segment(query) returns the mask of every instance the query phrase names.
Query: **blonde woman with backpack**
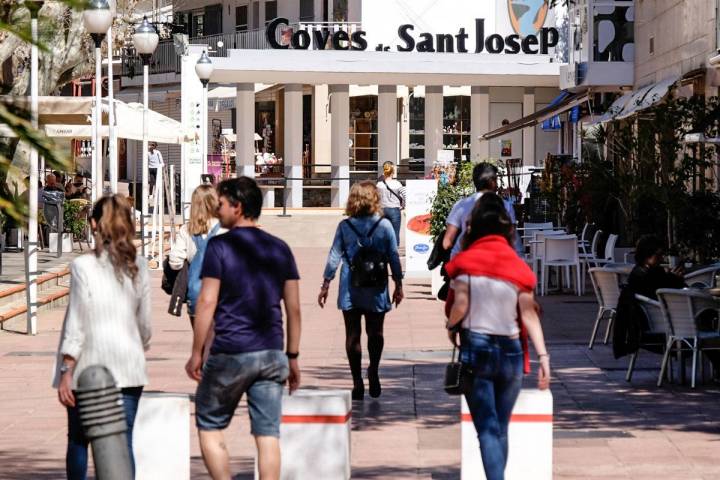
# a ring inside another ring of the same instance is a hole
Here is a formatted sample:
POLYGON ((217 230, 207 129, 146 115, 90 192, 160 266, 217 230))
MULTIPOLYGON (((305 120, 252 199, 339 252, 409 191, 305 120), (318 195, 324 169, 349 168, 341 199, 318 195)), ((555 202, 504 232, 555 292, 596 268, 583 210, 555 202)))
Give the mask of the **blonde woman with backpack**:
POLYGON ((349 218, 341 221, 337 228, 324 273, 324 278, 317 301, 322 309, 326 304, 330 285, 338 267, 342 263, 337 304, 344 317, 346 336, 346 352, 353 380, 352 400, 362 400, 364 396, 364 384, 361 371, 362 358, 361 337, 361 320, 364 315, 368 341, 369 365, 367 371, 370 397, 376 398, 380 396, 379 363, 384 344, 383 327, 385 314, 392 308, 392 304, 399 305, 403 298, 402 281, 403 276, 393 227, 388 220, 382 217, 378 190, 374 183, 366 181, 352 185, 345 211, 349 218), (389 264, 395 286, 391 301, 389 293, 387 268, 389 264))
POLYGON ((188 265, 188 281, 186 297, 191 324, 194 324, 194 311, 200 287, 199 273, 202 266, 205 248, 210 238, 218 234, 225 233, 227 230, 221 228, 216 215, 218 204, 218 198, 215 188, 211 185, 200 185, 193 192, 191 199, 190 217, 189 222, 181 227, 168 257, 169 266, 174 270, 181 270, 187 261, 188 265))

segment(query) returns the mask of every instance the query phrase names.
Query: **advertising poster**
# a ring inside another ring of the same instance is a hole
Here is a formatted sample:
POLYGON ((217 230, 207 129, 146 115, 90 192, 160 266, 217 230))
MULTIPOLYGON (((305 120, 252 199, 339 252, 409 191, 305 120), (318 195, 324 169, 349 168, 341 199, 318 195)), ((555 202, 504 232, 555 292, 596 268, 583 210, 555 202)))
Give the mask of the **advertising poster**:
POLYGON ((406 263, 405 268, 407 277, 419 277, 430 278, 430 273, 426 263, 432 249, 432 239, 430 235, 430 214, 433 198, 437 190, 437 180, 406 180, 406 214, 405 241, 406 263))

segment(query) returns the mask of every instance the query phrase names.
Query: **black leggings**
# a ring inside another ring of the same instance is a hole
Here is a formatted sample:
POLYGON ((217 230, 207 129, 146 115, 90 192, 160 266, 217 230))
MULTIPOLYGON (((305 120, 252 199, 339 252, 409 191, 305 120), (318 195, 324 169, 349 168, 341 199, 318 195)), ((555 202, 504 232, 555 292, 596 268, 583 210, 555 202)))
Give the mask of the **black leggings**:
POLYGON ((384 344, 383 327, 385 312, 367 312, 359 309, 343 310, 346 335, 346 352, 354 383, 362 383, 362 377, 361 371, 362 349, 360 344, 362 327, 361 324, 361 319, 364 314, 365 317, 366 333, 368 337, 368 342, 367 346, 369 354, 369 363, 368 370, 376 375, 384 344))

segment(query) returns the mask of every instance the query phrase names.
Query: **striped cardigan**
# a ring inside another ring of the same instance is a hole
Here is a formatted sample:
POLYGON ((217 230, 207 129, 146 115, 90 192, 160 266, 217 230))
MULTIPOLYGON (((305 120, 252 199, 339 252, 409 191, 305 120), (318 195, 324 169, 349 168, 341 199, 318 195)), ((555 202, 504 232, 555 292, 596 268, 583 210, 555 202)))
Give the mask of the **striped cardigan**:
POLYGON ((61 333, 53 383, 53 387, 57 388, 60 378, 59 368, 64 354, 77 360, 73 375, 73 388, 76 388, 77 377, 87 367, 93 365, 104 365, 110 370, 119 388, 142 386, 147 383, 144 351, 148 350, 151 336, 150 315, 151 300, 147 260, 138 256, 136 262, 139 268, 138 276, 133 283, 127 276, 120 283, 106 252, 97 257, 92 253, 77 257, 72 263, 70 297, 61 333))

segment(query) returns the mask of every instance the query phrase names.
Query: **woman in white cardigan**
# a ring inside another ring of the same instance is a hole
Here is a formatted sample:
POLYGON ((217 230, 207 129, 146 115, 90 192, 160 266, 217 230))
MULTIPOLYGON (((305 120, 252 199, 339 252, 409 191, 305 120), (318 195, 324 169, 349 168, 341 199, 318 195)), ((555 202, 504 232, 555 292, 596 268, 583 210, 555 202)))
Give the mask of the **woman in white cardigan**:
POLYGON ((59 402, 68 409, 68 445, 66 459, 67 479, 86 479, 88 441, 83 432, 74 392, 77 387, 77 378, 87 366, 102 365, 108 368, 121 391, 128 429, 127 434, 129 452, 132 461, 132 430, 140 396, 147 379, 144 353, 149 347, 151 335, 150 316, 150 289, 147 261, 136 254, 134 242, 135 227, 127 200, 123 196, 115 195, 101 198, 93 209, 91 221, 96 246, 93 252, 79 257, 72 262, 70 297, 61 334, 57 366, 53 386, 58 389, 59 402))

